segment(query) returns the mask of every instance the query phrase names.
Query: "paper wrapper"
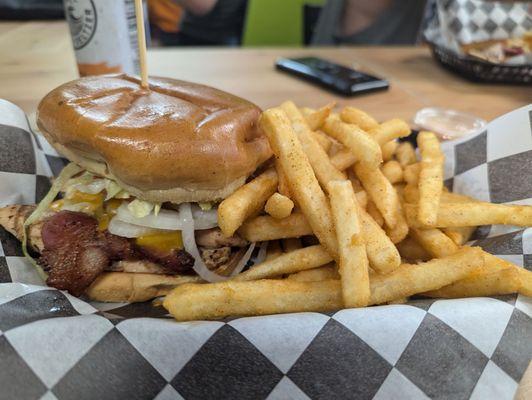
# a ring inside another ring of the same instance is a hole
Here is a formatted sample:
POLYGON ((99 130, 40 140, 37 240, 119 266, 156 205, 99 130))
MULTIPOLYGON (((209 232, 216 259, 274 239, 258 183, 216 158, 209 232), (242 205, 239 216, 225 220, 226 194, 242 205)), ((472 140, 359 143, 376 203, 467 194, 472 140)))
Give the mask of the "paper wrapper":
MULTIPOLYGON (((436 0, 435 15, 431 19, 424 33, 427 40, 437 45, 453 51, 459 54, 463 54, 460 45, 495 39, 521 38, 525 32, 532 30, 532 3, 528 1, 515 2, 471 0, 436 0)), ((518 57, 511 64, 532 64, 532 57, 529 53, 527 56, 518 57)))
MULTIPOLYGON (((520 296, 450 300, 414 300, 407 304, 345 310, 327 314, 307 313, 233 319, 220 322, 177 323, 168 317, 164 309, 153 307, 151 303, 121 304, 88 303, 64 293, 44 286, 22 255, 19 243, 4 231, 0 231, 0 312, 0 398, 16 399, 43 398, 49 399, 232 398, 306 399, 312 398, 401 399, 511 399, 532 356, 532 299, 520 296)), ((474 137, 444 144, 446 184, 455 191, 497 203, 532 204, 532 105, 495 119, 486 131, 474 137)), ((0 100, 0 205, 15 203, 34 203, 43 197, 49 186, 48 177, 59 172, 64 163, 42 138, 30 134, 24 113, 16 107, 0 100)), ((505 227, 484 227, 477 232, 476 243, 492 253, 528 268, 532 267, 532 228, 524 231, 505 227)))

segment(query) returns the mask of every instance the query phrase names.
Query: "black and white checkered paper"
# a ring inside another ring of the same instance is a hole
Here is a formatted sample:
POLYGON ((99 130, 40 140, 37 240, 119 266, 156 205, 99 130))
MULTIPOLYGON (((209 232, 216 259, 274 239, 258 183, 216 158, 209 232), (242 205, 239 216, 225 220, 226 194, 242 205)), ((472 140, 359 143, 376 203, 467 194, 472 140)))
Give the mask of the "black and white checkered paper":
POLYGON ((521 37, 528 31, 532 30, 532 3, 528 0, 515 2, 483 0, 436 0, 437 8, 436 18, 432 18, 425 32, 427 39, 461 53, 459 44, 478 42, 493 39, 503 39, 521 37))
MULTIPOLYGON (((520 296, 447 300, 414 300, 407 304, 344 310, 329 314, 307 313, 233 319, 220 322, 176 323, 163 310, 148 303, 132 304, 89 303, 44 286, 22 255, 18 241, 4 231, 0 232, 0 399, 253 399, 428 399, 511 399, 532 356, 532 299, 520 296)), ((447 184, 456 191, 499 203, 532 204, 532 105, 515 111, 492 122, 487 131, 470 138, 445 145, 447 184)), ((33 203, 41 199, 49 186, 48 177, 62 168, 63 162, 44 140, 30 134, 24 113, 11 104, 0 100, 0 206, 12 203, 33 203)), ((477 231, 477 243, 494 254, 530 269, 532 265, 532 230, 486 227, 477 231)))

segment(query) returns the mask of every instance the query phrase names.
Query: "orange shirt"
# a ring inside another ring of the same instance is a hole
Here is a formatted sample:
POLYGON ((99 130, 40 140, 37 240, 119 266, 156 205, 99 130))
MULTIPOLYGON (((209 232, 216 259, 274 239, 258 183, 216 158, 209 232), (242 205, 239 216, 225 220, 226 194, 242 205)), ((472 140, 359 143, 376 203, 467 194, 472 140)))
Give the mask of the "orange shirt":
POLYGON ((150 22, 166 32, 178 32, 181 18, 183 14, 183 9, 181 7, 171 0, 148 0, 148 9, 150 22))

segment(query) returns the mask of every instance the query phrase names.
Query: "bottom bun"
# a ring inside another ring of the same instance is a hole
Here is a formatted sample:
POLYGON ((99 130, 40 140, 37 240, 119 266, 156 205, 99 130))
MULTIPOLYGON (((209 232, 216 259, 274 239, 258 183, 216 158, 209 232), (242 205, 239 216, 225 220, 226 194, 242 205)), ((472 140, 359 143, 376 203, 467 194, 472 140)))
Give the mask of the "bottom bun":
POLYGON ((167 189, 145 190, 126 184, 115 176, 109 169, 105 162, 98 161, 83 154, 79 151, 75 151, 57 143, 52 144, 61 154, 88 171, 115 181, 124 189, 132 195, 142 200, 153 202, 171 202, 177 204, 188 202, 210 202, 222 200, 226 198, 244 184, 247 176, 243 176, 229 183, 221 189, 212 190, 196 188, 198 189, 189 190, 179 187, 167 189))
POLYGON ((90 300, 104 302, 144 302, 168 294, 173 288, 186 283, 196 283, 203 282, 199 276, 185 275, 169 275, 138 273, 114 272, 105 272, 98 277, 85 292, 87 296, 90 300))

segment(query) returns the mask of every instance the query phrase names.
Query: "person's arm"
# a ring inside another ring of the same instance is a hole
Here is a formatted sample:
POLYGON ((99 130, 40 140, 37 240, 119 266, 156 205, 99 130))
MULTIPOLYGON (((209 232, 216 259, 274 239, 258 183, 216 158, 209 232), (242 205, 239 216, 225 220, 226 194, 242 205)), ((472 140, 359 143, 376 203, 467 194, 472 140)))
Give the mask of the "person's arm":
POLYGON ((213 9, 216 4, 218 0, 172 0, 176 3, 181 6, 187 11, 195 15, 202 16, 208 14, 213 9))

